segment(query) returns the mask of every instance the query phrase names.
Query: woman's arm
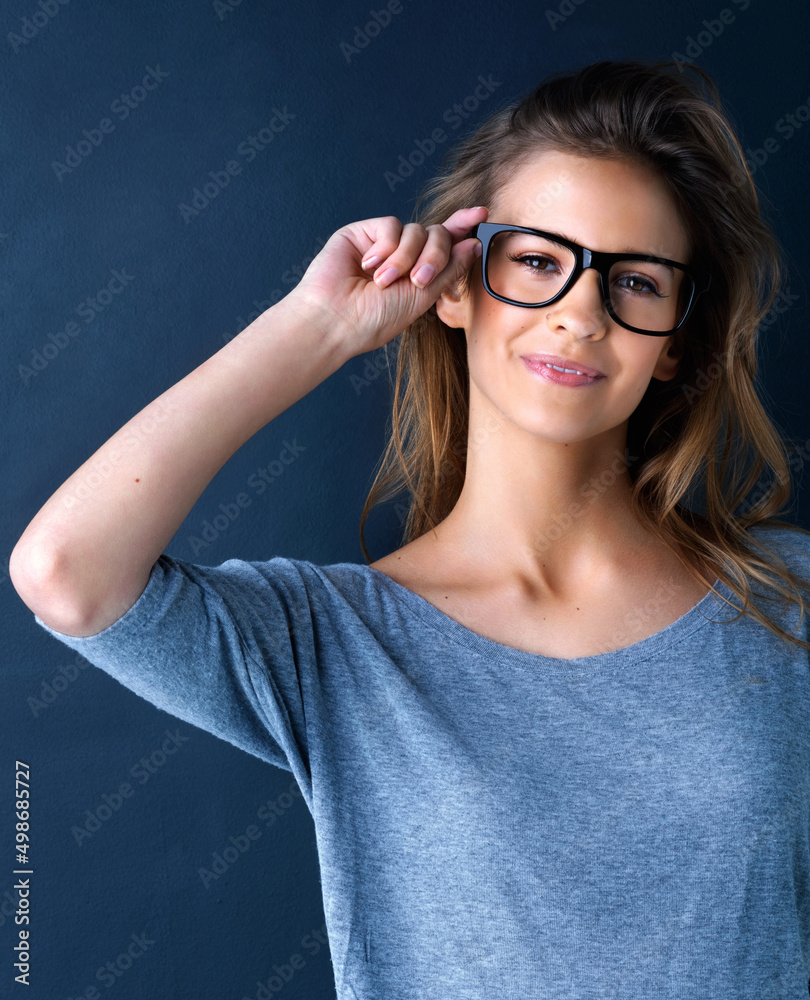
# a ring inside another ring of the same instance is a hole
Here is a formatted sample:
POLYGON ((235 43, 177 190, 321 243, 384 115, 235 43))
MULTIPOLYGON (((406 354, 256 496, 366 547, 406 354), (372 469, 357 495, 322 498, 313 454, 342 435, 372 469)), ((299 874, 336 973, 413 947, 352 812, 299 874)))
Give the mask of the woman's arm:
POLYGON ((389 217, 351 224, 336 232, 309 267, 298 287, 192 372, 137 413, 68 478, 36 514, 11 552, 9 571, 13 585, 26 604, 48 627, 73 636, 94 635, 122 617, 144 591, 154 564, 216 472, 257 431, 321 383, 350 358, 385 344, 437 300, 440 292, 471 266, 478 243, 465 234, 486 215, 486 209, 463 209, 441 225, 424 228, 389 217), (426 263, 434 266, 436 277, 422 288, 410 278, 426 263), (401 276, 380 288, 380 274, 393 265, 401 276), (372 254, 380 259, 371 268, 361 265, 372 254))
POLYGON ((12 551, 9 570, 13 585, 29 608, 54 630, 73 635, 93 635, 114 622, 136 601, 146 586, 153 565, 215 474, 246 440, 338 369, 348 358, 345 339, 337 328, 329 329, 323 317, 298 309, 287 297, 265 312, 233 340, 136 414, 69 477, 36 514, 12 551))

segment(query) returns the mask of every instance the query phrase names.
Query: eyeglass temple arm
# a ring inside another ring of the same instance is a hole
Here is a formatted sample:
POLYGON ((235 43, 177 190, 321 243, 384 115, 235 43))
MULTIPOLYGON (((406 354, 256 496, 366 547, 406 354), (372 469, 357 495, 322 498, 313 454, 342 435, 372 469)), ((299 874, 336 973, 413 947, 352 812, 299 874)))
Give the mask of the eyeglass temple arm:
POLYGON ((705 272, 703 275, 703 280, 701 284, 697 286, 696 291, 695 298, 707 291, 711 285, 712 281, 712 274, 705 272))

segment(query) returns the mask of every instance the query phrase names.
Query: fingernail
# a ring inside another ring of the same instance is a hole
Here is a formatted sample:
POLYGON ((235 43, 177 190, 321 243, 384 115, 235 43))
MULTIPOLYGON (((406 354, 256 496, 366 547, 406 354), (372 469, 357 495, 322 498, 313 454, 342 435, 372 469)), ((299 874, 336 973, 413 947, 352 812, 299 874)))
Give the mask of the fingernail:
POLYGON ((474 249, 474 254, 476 257, 481 256, 483 248, 481 242, 476 242, 474 249))
POLYGON ((412 277, 415 284, 423 287, 429 283, 433 278, 435 274, 435 267, 428 264, 424 264, 419 269, 412 277))
POLYGON ((398 278, 400 273, 396 267, 390 266, 385 269, 379 274, 375 276, 375 280, 379 287, 385 287, 398 278))
POLYGON ((365 270, 377 265, 382 259, 378 256, 373 256, 366 259, 361 262, 361 267, 365 270))

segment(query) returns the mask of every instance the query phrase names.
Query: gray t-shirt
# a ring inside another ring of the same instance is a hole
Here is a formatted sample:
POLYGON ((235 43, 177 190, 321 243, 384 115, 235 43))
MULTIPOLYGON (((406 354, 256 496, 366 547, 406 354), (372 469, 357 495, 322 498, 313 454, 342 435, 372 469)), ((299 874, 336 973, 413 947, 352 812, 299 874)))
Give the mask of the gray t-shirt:
MULTIPOLYGON (((551 658, 511 648, 473 632, 381 572, 361 564, 318 565, 280 556, 261 563, 232 559, 212 568, 163 555, 158 558, 142 596, 120 619, 95 636, 79 638, 44 629, 154 705, 294 774, 314 820, 327 924, 339 1000, 575 1000, 579 998, 725 1000, 790 1000, 808 996, 810 969, 810 676, 808 653, 741 615, 712 594, 664 630, 616 651, 573 659, 551 658)), ((793 570, 810 579, 810 537, 761 526, 753 534, 775 549, 793 570)), ((798 609, 757 602, 791 632, 808 639, 807 615, 796 630, 798 609)), ((628 623, 618 621, 616 646, 628 623)))

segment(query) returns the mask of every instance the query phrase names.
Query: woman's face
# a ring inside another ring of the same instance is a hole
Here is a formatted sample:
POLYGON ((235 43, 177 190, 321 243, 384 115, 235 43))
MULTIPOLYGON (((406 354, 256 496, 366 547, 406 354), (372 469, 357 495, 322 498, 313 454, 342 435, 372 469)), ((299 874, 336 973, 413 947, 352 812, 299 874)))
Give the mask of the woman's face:
MULTIPOLYGON (((470 378, 471 408, 492 409, 532 435, 563 443, 582 441, 623 427, 643 396, 652 378, 671 380, 678 371, 680 333, 666 337, 644 336, 616 324, 604 307, 598 272, 587 268, 562 298, 546 307, 523 308, 496 300, 483 289, 480 258, 472 270, 469 295, 445 292, 436 303, 437 314, 447 325, 465 330, 470 378), (555 384, 529 368, 522 357, 537 354, 554 355, 600 372, 604 376, 586 385, 555 384)), ((488 221, 528 227, 562 235, 590 249, 607 252, 632 251, 689 262, 689 239, 666 185, 652 169, 631 160, 608 160, 547 150, 516 170, 489 208, 488 221)))

